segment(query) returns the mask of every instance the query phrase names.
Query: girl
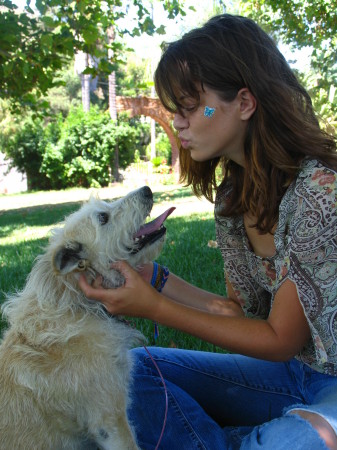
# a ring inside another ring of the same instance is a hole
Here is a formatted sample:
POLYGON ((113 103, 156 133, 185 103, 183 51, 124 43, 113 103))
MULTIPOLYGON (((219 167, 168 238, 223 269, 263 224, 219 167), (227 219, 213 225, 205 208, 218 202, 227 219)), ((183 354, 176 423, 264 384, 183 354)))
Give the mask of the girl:
MULTIPOLYGON (((144 317, 191 334, 229 350, 231 354, 213 354, 175 349, 154 348, 150 351, 165 380, 168 399, 166 426, 160 445, 160 449, 231 449, 304 450, 337 449, 337 239, 336 198, 337 160, 335 139, 320 129, 308 94, 298 81, 272 40, 250 19, 224 14, 211 19, 203 27, 194 30, 166 47, 155 74, 156 90, 164 106, 174 113, 174 124, 181 144, 180 153, 181 179, 193 187, 195 193, 212 200, 215 192, 215 220, 218 245, 223 255, 227 287, 227 299, 199 289, 170 273, 166 283, 165 269, 150 264, 137 273, 122 261, 118 266, 125 278, 125 287, 106 291, 99 286, 89 286, 83 277, 79 284, 87 296, 102 302, 110 313, 144 317), (220 162, 223 167, 223 182, 216 187, 215 170, 220 162), (159 280, 152 276, 153 267, 159 271, 159 280)), ((145 350, 136 348, 133 352, 135 360, 133 400, 130 416, 136 427, 140 448, 154 449, 164 420, 165 402, 162 383, 157 371, 145 350)))

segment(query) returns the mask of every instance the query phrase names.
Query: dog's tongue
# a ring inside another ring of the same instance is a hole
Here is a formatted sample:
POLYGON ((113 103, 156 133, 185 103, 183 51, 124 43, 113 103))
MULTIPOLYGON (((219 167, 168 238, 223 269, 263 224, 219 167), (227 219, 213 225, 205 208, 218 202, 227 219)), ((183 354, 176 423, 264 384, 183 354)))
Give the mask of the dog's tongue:
POLYGON ((143 235, 147 235, 154 232, 158 230, 170 214, 176 209, 175 207, 171 207, 166 211, 158 217, 152 221, 145 224, 144 224, 134 236, 134 239, 143 235))

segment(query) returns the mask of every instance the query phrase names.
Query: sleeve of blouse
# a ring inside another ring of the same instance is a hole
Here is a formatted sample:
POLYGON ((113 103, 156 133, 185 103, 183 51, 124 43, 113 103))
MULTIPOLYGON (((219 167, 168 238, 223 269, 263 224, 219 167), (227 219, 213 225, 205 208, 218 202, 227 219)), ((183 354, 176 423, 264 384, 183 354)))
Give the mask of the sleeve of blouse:
POLYGON ((296 285, 300 300, 312 329, 322 325, 324 321, 332 318, 326 315, 329 308, 334 304, 336 310, 337 286, 337 217, 336 213, 337 195, 336 189, 337 179, 337 173, 319 164, 300 174, 296 184, 293 199, 294 204, 292 206, 293 213, 289 224, 288 243, 289 271, 288 276, 296 285))

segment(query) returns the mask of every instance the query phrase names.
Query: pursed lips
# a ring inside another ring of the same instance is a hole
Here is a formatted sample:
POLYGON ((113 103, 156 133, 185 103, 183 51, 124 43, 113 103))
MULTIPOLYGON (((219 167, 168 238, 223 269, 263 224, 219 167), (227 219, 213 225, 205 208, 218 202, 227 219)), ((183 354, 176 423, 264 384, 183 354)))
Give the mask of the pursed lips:
POLYGON ((182 138, 184 137, 178 136, 179 139, 183 148, 187 148, 189 145, 190 140, 189 142, 189 140, 182 138))

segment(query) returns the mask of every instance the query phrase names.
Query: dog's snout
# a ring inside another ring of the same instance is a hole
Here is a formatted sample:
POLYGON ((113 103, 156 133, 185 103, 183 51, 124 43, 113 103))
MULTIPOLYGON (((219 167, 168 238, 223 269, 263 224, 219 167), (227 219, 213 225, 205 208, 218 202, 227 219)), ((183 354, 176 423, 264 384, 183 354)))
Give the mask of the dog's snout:
POLYGON ((144 198, 148 199, 152 199, 153 197, 153 195, 151 189, 147 186, 145 186, 141 188, 141 192, 144 198))

